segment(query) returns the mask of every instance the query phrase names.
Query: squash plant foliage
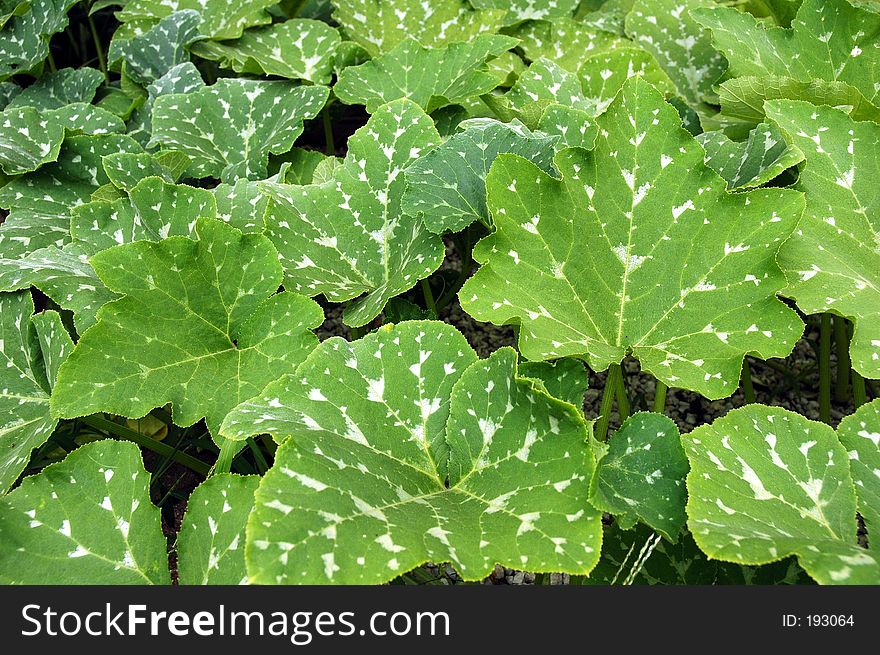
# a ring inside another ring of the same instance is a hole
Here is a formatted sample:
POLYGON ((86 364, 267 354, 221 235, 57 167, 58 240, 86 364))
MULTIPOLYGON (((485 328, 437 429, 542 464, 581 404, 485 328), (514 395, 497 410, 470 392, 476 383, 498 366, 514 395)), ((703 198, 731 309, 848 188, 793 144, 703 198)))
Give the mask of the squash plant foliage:
POLYGON ((330 0, 326 2, 30 0, 3 4, 0 20, 0 580, 12 584, 370 584, 424 582, 431 564, 450 563, 445 582, 483 580, 499 565, 587 584, 880 584, 880 161, 880 13, 876 4, 853 0, 589 0, 330 0), (688 424, 679 409, 715 400, 718 418, 688 424), (796 348, 812 369, 797 373, 784 361, 796 348), (484 324, 509 327, 503 339, 484 324), (767 383, 772 369, 789 385, 767 383))

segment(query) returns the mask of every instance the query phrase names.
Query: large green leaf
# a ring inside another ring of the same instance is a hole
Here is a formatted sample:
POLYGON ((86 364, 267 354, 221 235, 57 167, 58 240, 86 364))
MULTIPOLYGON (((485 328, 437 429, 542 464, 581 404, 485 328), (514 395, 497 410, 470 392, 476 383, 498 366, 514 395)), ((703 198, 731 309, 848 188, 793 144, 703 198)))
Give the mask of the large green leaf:
POLYGON ((775 297, 785 281, 774 259, 782 240, 792 233, 804 205, 801 194, 776 188, 729 195, 724 180, 703 163, 703 150, 681 126, 677 113, 648 82, 635 78, 626 83, 617 99, 599 119, 600 136, 593 152, 570 148, 555 157, 562 179, 550 177, 533 164, 513 155, 499 155, 487 179, 488 201, 497 231, 478 244, 473 255, 483 265, 458 294, 465 310, 479 320, 497 323, 520 323, 520 349, 524 356, 535 361, 575 355, 586 359, 594 370, 602 370, 630 353, 640 361, 643 369, 670 385, 691 389, 713 399, 728 396, 737 388, 744 354, 754 352, 766 357, 787 355, 804 329, 796 314, 775 297))
POLYGON ((559 104, 593 113, 593 104, 586 99, 578 76, 566 70, 551 60, 542 58, 533 62, 519 78, 514 86, 505 96, 511 107, 520 112, 527 110, 530 104, 548 105, 559 104))
POLYGON ((341 40, 337 30, 321 21, 304 19, 293 19, 288 21, 245 31, 241 38, 234 41, 204 41, 195 45, 192 50, 198 56, 219 62, 222 67, 232 69, 240 73, 275 75, 291 79, 303 79, 318 84, 330 84, 337 49, 341 40))
POLYGON ((271 16, 265 9, 277 4, 279 0, 175 0, 171 2, 164 0, 128 0, 117 16, 120 20, 131 21, 158 20, 180 10, 196 10, 202 18, 200 30, 204 36, 216 39, 231 39, 239 37, 246 28, 271 23, 271 16))
POLYGON ((672 542, 676 542, 686 522, 685 507, 686 496, 685 477, 688 471, 688 463, 680 442, 678 429, 672 420, 660 414, 640 412, 628 418, 610 439, 607 450, 599 460, 591 485, 590 502, 599 509, 613 514, 622 527, 627 528, 640 521, 651 527, 672 542))
POLYGON ((51 436, 57 422, 49 415, 49 396, 54 385, 57 368, 74 346, 61 324, 59 315, 52 311, 32 317, 34 306, 29 292, 15 293, 0 293, 0 417, 0 481, 0 494, 6 491, 15 481, 27 465, 32 450, 41 445, 51 436))
POLYGON ((591 111, 595 116, 603 113, 614 99, 625 82, 632 77, 639 76, 652 84, 668 98, 677 94, 676 86, 650 53, 639 48, 629 47, 619 47, 609 51, 593 55, 587 58, 579 72, 583 94, 591 107, 591 111))
POLYGON ((114 63, 120 60, 124 61, 125 73, 135 82, 145 87, 163 76, 176 65, 189 61, 187 47, 200 37, 199 27, 201 20, 198 12, 187 9, 169 14, 145 32, 122 39, 114 39, 111 43, 108 54, 109 63, 114 63))
POLYGON ((57 159, 65 133, 64 126, 32 107, 19 107, 5 110, 0 115, 0 168, 6 175, 16 175, 33 171, 44 164, 57 159))
POLYGON ((667 0, 637 0, 626 18, 626 33, 638 44, 653 55, 676 85, 680 94, 690 106, 700 112, 706 111, 704 102, 712 96, 713 85, 725 71, 727 63, 724 57, 713 46, 709 32, 701 27, 691 16, 691 12, 707 6, 715 6, 714 0, 682 0, 672 3, 667 0))
POLYGON ((187 501, 187 509, 177 540, 179 582, 183 585, 240 584, 247 582, 245 564, 245 525, 254 505, 254 493, 261 478, 254 476, 241 476, 230 474, 220 474, 213 476, 197 487, 187 501))
POLYGON ((92 101, 99 86, 104 79, 103 74, 97 69, 85 67, 78 69, 66 68, 44 74, 32 84, 24 89, 11 100, 7 107, 31 107, 42 110, 50 110, 57 109, 73 103, 88 103, 92 101))
POLYGON ((138 419, 153 409, 172 402, 174 423, 186 427, 204 417, 214 436, 224 415, 239 402, 258 393, 269 382, 301 361, 318 341, 310 331, 324 320, 318 305, 290 291, 273 295, 281 281, 281 268, 271 242, 259 235, 245 235, 217 219, 199 219, 196 228, 197 240, 174 236, 157 243, 142 241, 105 250, 89 260, 106 287, 125 297, 101 307, 96 325, 85 332, 59 373, 59 383, 52 397, 53 416, 71 418, 102 411, 138 419))
POLYGON ((456 328, 437 322, 411 322, 385 328, 351 344, 337 337, 323 343, 296 373, 268 387, 261 397, 239 407, 224 421, 223 434, 235 438, 266 431, 282 442, 274 465, 258 487, 256 505, 247 527, 249 580, 259 583, 379 583, 427 561, 451 561, 467 581, 483 578, 498 563, 541 571, 589 572, 598 558, 601 538, 600 515, 587 504, 588 479, 595 465, 588 443, 588 428, 579 409, 548 396, 534 381, 516 377, 516 352, 506 347, 480 362, 456 328))
POLYGON ((831 428, 782 409, 753 404, 733 411, 710 425, 701 426, 681 439, 692 468, 688 476, 688 525, 700 548, 712 558, 744 564, 764 564, 797 554, 801 566, 818 582, 825 584, 875 584, 880 582, 880 563, 856 544, 856 499, 846 451, 831 428))
POLYGON ((788 145, 777 127, 762 123, 752 130, 745 141, 737 142, 732 140, 722 131, 705 132, 696 137, 706 152, 706 164, 720 174, 727 182, 729 189, 746 189, 758 187, 768 183, 787 169, 804 161, 804 155, 798 148, 788 145))
POLYGON ((865 377, 880 378, 880 286, 880 195, 876 181, 880 172, 880 126, 872 122, 856 122, 839 110, 796 101, 771 101, 766 104, 768 115, 806 156, 806 164, 795 187, 806 192, 807 207, 799 228, 781 249, 779 261, 790 282, 785 294, 795 299, 802 310, 808 313, 829 311, 849 317, 856 324, 850 350, 853 367, 865 377))
POLYGON ((330 301, 341 302, 368 294, 346 308, 344 321, 351 326, 362 326, 376 317, 389 299, 407 290, 439 267, 445 252, 442 239, 427 230, 422 221, 401 212, 401 201, 405 186, 403 170, 423 152, 440 141, 432 120, 413 101, 402 99, 383 106, 348 140, 348 153, 342 166, 336 169, 332 178, 321 184, 305 186, 265 183, 260 186, 271 199, 265 216, 267 233, 278 249, 285 276, 285 285, 309 296, 324 294, 330 301))
POLYGON ((521 40, 520 47, 527 60, 534 61, 542 58, 551 60, 569 72, 576 73, 588 57, 620 46, 628 42, 616 34, 595 28, 578 21, 567 18, 561 18, 553 21, 529 21, 523 23, 510 33, 521 40))
POLYGON ((452 43, 469 41, 479 34, 487 32, 495 32, 504 22, 506 10, 474 10, 466 0, 397 0, 392 3, 381 0, 334 0, 335 9, 333 16, 340 24, 348 37, 362 46, 373 56, 390 51, 403 40, 411 38, 428 47, 437 47, 452 43))
POLYGON ((138 447, 130 443, 107 440, 81 446, 60 463, 49 466, 38 475, 25 479, 21 486, 0 500, 0 578, 4 583, 53 585, 94 584, 170 584, 165 542, 158 508, 151 504, 149 492, 150 475, 145 471, 138 447))
POLYGON ((570 17, 578 6, 580 0, 471 0, 471 4, 477 9, 502 9, 507 11, 507 20, 511 22, 527 20, 544 20, 559 17, 570 17))
POLYGON ((128 134, 142 145, 146 147, 151 138, 152 128, 152 106, 157 97, 170 94, 187 94, 195 91, 205 86, 198 69, 190 62, 185 62, 172 68, 163 76, 147 87, 148 97, 144 102, 133 114, 129 123, 128 134))
POLYGON ((808 82, 816 79, 844 82, 858 89, 870 102, 875 103, 880 99, 880 51, 878 37, 880 29, 880 14, 854 5, 845 0, 804 0, 790 29, 768 26, 751 15, 732 8, 717 7, 694 10, 692 16, 701 24, 711 29, 714 42, 730 61, 730 77, 775 75, 808 82))
POLYGON ((880 398, 859 408, 854 414, 843 419, 838 428, 838 437, 848 452, 851 470, 855 485, 859 511, 863 518, 868 529, 869 545, 876 551, 880 541, 880 398))
POLYGON ((51 36, 64 30, 68 24, 67 12, 79 0, 32 0, 30 10, 19 16, 13 15, 0 30, 0 80, 4 80, 15 74, 27 72, 41 63, 49 54, 49 40, 51 36))
POLYGON ((231 183, 238 178, 261 179, 267 177, 268 153, 280 154, 288 151, 302 131, 304 120, 314 118, 327 101, 328 89, 322 86, 300 87, 284 81, 261 81, 223 77, 214 84, 189 93, 160 95, 153 102, 153 130, 151 143, 160 144, 163 148, 182 150, 192 159, 188 174, 193 177, 215 177, 231 183))
POLYGON ((589 386, 589 374, 581 361, 571 358, 567 358, 549 362, 520 362, 518 369, 520 377, 532 378, 542 382, 546 391, 554 397, 569 403, 579 408, 583 407, 585 394, 589 386))
POLYGON ((553 173, 552 159, 558 139, 533 133, 519 122, 507 124, 490 119, 471 119, 458 124, 459 131, 426 155, 416 160, 405 172, 406 188, 402 203, 402 212, 413 216, 420 215, 429 229, 438 234, 448 231, 458 232, 477 220, 491 226, 491 220, 486 204, 485 180, 492 163, 500 153, 515 153, 531 161, 547 173, 553 173))
POLYGON ((437 48, 425 48, 414 39, 405 39, 390 52, 359 66, 349 67, 342 71, 333 91, 339 99, 348 104, 365 104, 369 113, 374 113, 380 105, 402 98, 408 98, 429 112, 446 105, 461 102, 488 92, 498 86, 498 80, 484 69, 486 60, 504 53, 518 43, 514 38, 496 35, 481 35, 467 43, 456 43, 437 48))

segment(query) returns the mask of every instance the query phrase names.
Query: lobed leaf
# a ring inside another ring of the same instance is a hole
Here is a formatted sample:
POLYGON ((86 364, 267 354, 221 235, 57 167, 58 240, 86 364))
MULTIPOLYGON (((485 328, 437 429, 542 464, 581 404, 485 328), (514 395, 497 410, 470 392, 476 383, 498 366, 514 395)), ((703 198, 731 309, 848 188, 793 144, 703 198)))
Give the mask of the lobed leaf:
POLYGON ((853 414, 844 418, 838 427, 837 434, 843 446, 847 449, 858 502, 858 510, 865 522, 869 536, 869 546, 874 549, 880 540, 880 473, 880 400, 876 400, 861 407, 853 414))
POLYGON ((265 10, 277 4, 278 0, 177 0, 170 2, 163 0, 127 0, 117 16, 121 21, 157 21, 181 10, 195 10, 202 18, 200 29, 203 36, 215 39, 231 39, 238 38, 246 28, 271 23, 271 15, 265 10))

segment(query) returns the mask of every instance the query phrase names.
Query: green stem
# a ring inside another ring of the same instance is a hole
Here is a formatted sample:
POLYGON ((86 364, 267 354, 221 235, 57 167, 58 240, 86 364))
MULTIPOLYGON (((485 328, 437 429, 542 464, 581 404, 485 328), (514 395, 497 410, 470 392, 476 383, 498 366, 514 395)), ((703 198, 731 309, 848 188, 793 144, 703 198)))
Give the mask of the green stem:
POLYGON ((535 575, 534 584, 536 586, 540 586, 544 585, 549 584, 548 576, 544 573, 538 573, 535 575))
POLYGON ((595 438, 600 441, 606 441, 610 419, 610 415, 613 407, 615 394, 617 387, 617 378, 622 376, 620 364, 612 364, 608 370, 600 408, 600 415, 596 425, 595 438))
POLYGON ((47 57, 48 65, 49 63, 50 72, 56 73, 57 69, 51 50, 51 45, 50 43, 47 57))
POLYGON ((322 117, 326 146, 325 151, 328 156, 336 156, 336 150, 331 120, 329 110, 329 105, 326 105, 322 111, 322 117))
POLYGON ((509 122, 515 117, 513 113, 505 103, 497 96, 491 93, 488 93, 480 96, 480 98, 489 108, 494 114, 495 112, 497 118, 503 122, 509 122))
POLYGON ((296 17, 299 13, 306 2, 306 0, 297 0, 292 3, 286 13, 288 19, 296 17))
POLYGON ((625 374, 621 364, 620 369, 620 375, 616 377, 616 396, 619 418, 621 424, 629 417, 630 411, 630 404, 626 389, 625 378, 625 374))
POLYGON ((421 279, 421 286, 425 302, 426 308, 435 319, 438 315, 437 305, 435 302, 431 288, 428 279, 421 279))
POLYGON ((95 429, 112 434, 122 439, 129 441, 146 448, 160 455, 170 458, 200 474, 207 476, 210 470, 209 466, 203 462, 164 443, 98 415, 90 415, 79 420, 95 429))
POLYGON ((831 391, 830 358, 831 344, 831 334, 832 330, 830 314, 824 313, 821 317, 820 327, 819 362, 819 408, 820 420, 826 423, 830 423, 831 391))
POLYGON ((865 380, 859 373, 852 369, 852 383, 854 407, 857 409, 867 402, 867 396, 865 380))
POLYGON ((359 339, 363 336, 368 333, 368 326, 361 326, 359 327, 349 327, 351 338, 351 342, 359 339))
POLYGON ((467 280, 470 276, 474 262, 472 256, 471 240, 467 234, 462 239, 461 268, 455 283, 440 297, 436 304, 438 312, 452 302, 467 280))
POLYGON ((835 345, 835 351, 837 355, 837 363, 835 387, 835 401, 842 403, 848 400, 849 382, 851 363, 849 353, 849 337, 846 318, 838 316, 833 316, 833 322, 835 345))
POLYGON ((87 20, 91 33, 92 38, 96 51, 100 69, 104 75, 106 81, 109 85, 110 81, 106 59, 96 26, 93 19, 91 12, 87 13, 87 20))
POLYGON ((265 474, 269 470, 269 465, 264 455, 258 445, 252 437, 248 437, 247 444, 254 456, 257 467, 261 475, 265 474))
POLYGON ((744 399, 746 404, 754 404, 756 401, 756 397, 752 381, 750 365, 748 359, 749 358, 744 358, 741 378, 744 394, 744 399))
POLYGON ((239 441, 221 438, 220 441, 220 451, 212 469, 211 474, 226 473, 231 472, 233 461, 244 445, 239 441))
POLYGON ((663 414, 665 411, 666 399, 668 386, 660 380, 656 380, 653 410, 656 413, 663 414))

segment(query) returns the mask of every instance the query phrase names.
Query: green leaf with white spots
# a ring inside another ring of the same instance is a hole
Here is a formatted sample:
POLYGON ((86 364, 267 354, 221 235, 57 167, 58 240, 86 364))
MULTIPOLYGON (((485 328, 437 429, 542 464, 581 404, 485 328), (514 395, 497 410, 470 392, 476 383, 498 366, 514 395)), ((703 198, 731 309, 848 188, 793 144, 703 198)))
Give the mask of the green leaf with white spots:
POLYGON ((688 463, 680 442, 678 429, 672 420, 660 414, 641 412, 629 417, 609 440, 607 452, 599 460, 591 485, 590 502, 597 508, 615 515, 616 520, 625 528, 630 527, 637 521, 644 523, 672 542, 676 542, 686 522, 685 508, 686 496, 685 477, 688 471, 688 463))
POLYGON ((32 317, 34 306, 29 292, 25 292, 0 294, 0 418, 0 462, 0 494, 6 492, 26 467, 32 450, 46 442, 51 435, 57 423, 49 414, 49 397, 54 384, 57 367, 74 347, 56 312, 47 312, 32 317))
POLYGON ((189 60, 188 46, 200 38, 199 24, 202 22, 198 12, 191 10, 182 10, 169 14, 143 33, 134 35, 129 38, 117 38, 111 42, 107 58, 111 64, 122 60, 127 75, 137 84, 146 86, 163 76, 174 67, 189 60))
POLYGON ((102 162, 103 168, 111 183, 117 188, 127 192, 131 191, 139 182, 149 177, 158 177, 171 184, 176 180, 173 171, 169 170, 157 156, 149 153, 114 153, 103 157, 102 162))
POLYGON ((6 584, 72 585, 77 584, 170 584, 165 539, 162 531, 159 509, 151 504, 149 492, 150 475, 144 469, 139 448, 131 443, 106 440, 81 446, 64 460, 23 481, 22 485, 0 500, 0 579, 6 584))
POLYGON ((0 110, 4 109, 23 91, 15 82, 4 81, 0 83, 0 110))
POLYGON ((570 73, 553 61, 544 58, 534 61, 530 66, 519 78, 516 84, 504 97, 516 111, 523 111, 531 104, 558 104, 590 112, 594 106, 585 97, 577 74, 570 73))
POLYGON ((700 426, 682 440, 691 468, 688 478, 688 525, 699 547, 712 558, 744 564, 764 564, 797 554, 801 566, 819 583, 876 584, 880 579, 880 564, 856 544, 856 499, 846 450, 832 428, 783 409, 753 404, 733 411, 710 425, 700 426))
POLYGON ((475 9, 501 9, 507 11, 507 22, 548 20, 559 17, 570 17, 578 6, 580 0, 470 0, 475 9))
POLYGON ((49 40, 51 36, 64 30, 68 24, 67 12, 79 0, 32 0, 30 10, 19 16, 13 15, 0 30, 0 80, 4 80, 15 74, 27 72, 39 65, 49 54, 49 40))
POLYGON ((581 361, 571 358, 557 360, 553 362, 521 362, 518 369, 520 377, 536 379, 542 382, 547 392, 552 396, 580 408, 584 405, 584 396, 589 386, 589 374, 581 361))
POLYGON ((433 0, 429 3, 422 0, 397 0, 393 3, 376 0, 334 0, 335 9, 333 16, 348 37, 362 46, 373 56, 390 51, 401 42, 408 38, 414 39, 426 47, 439 47, 452 43, 470 41, 479 34, 496 32, 504 23, 505 10, 474 10, 466 0, 433 0))
POLYGON ((595 28, 578 21, 566 18, 562 18, 551 21, 531 21, 523 23, 509 33, 521 40, 520 47, 526 59, 533 62, 539 59, 550 60, 569 72, 577 73, 588 57, 625 45, 627 41, 616 34, 595 28))
POLYGON ((880 198, 876 181, 880 172, 880 127, 872 122, 856 122, 841 111, 797 101, 771 101, 766 104, 768 117, 786 133, 794 146, 804 153, 806 161, 795 188, 806 192, 807 207, 799 228, 780 250, 779 262, 788 277, 789 285, 784 294, 796 300, 799 307, 808 314, 829 311, 848 317, 856 326, 850 349, 853 368, 865 377, 880 378, 880 323, 876 320, 880 307, 880 198))
POLYGON ((842 420, 837 431, 839 439, 848 452, 851 472, 854 480, 858 504, 858 511, 862 516, 868 529, 869 545, 876 551, 880 541, 880 400, 876 400, 859 408, 855 413, 842 420))
POLYGON ((181 585, 240 584, 247 582, 245 564, 245 525, 254 505, 254 493, 260 480, 259 476, 242 476, 230 474, 219 474, 211 477, 196 488, 188 499, 186 512, 177 540, 179 581, 181 585))
POLYGON ((603 113, 614 99, 626 81, 632 77, 639 76, 652 84, 668 98, 677 94, 675 85, 653 56, 643 49, 631 47, 620 47, 604 53, 593 55, 586 59, 579 72, 583 94, 592 106, 592 114, 597 115, 603 113))
POLYGON ((323 107, 328 95, 328 88, 318 86, 296 86, 286 81, 264 81, 224 78, 190 93, 161 95, 154 100, 152 112, 152 144, 159 144, 163 149, 181 150, 192 158, 187 174, 195 178, 214 177, 230 184, 239 178, 262 179, 267 176, 268 155, 287 152, 302 132, 304 120, 314 118, 323 107))
POLYGON ((172 68, 162 77, 147 87, 148 99, 133 114, 129 123, 128 134, 144 147, 146 147, 151 138, 152 126, 152 107, 156 98, 162 95, 173 94, 187 94, 195 91, 205 86, 198 69, 189 61, 172 68))
POLYGON ((357 327, 367 324, 379 314, 389 299, 409 289, 420 279, 428 276, 441 265, 445 251, 442 239, 428 230, 420 219, 404 214, 400 207, 405 185, 403 170, 428 149, 440 142, 432 120, 413 101, 402 99, 383 106, 348 141, 348 153, 342 166, 335 170, 334 177, 320 184, 304 186, 264 183, 259 187, 271 199, 265 216, 266 233, 277 247, 284 270, 285 286, 312 297, 323 293, 331 302, 342 302, 368 294, 345 308, 344 320, 347 325, 357 327))
POLYGON ((421 45, 414 39, 406 39, 389 52, 359 66, 349 67, 342 71, 333 92, 345 104, 365 104, 369 113, 374 113, 379 106, 401 98, 408 98, 429 112, 449 104, 454 104, 487 93, 496 87, 500 81, 486 70, 485 61, 500 55, 516 45, 516 39, 498 35, 481 35, 467 43, 455 43, 444 47, 428 48, 421 45))
POLYGON ((729 77, 756 76, 777 76, 793 78, 802 82, 817 80, 845 82, 860 91, 869 102, 876 103, 880 98, 880 48, 877 34, 880 29, 880 15, 865 8, 854 6, 846 0, 804 0, 790 29, 768 26, 751 15, 732 8, 717 7, 695 10, 692 15, 701 24, 710 29, 715 44, 727 57, 730 63, 729 77))
POLYGON ((804 160, 804 155, 799 149, 786 143, 784 137, 776 127, 762 123, 752 130, 745 141, 737 142, 732 140, 722 131, 706 132, 695 137, 706 151, 706 164, 721 175, 727 182, 729 189, 746 189, 758 187, 768 183, 790 167, 798 165, 804 160))
POLYGON ((251 583, 381 583, 428 561, 450 561, 467 581, 485 577, 497 563, 540 571, 588 572, 598 559, 601 536, 600 515, 587 504, 588 479, 595 464, 588 443, 589 430, 580 410, 547 395, 535 381, 517 377, 515 351, 506 347, 480 362, 456 328, 437 322, 411 322, 385 328, 351 344, 337 337, 323 343, 299 369, 229 415, 222 428, 224 435, 240 438, 255 432, 268 432, 281 442, 275 464, 261 481, 247 531, 247 566, 251 583))
POLYGON ((51 110, 60 108, 72 103, 90 103, 93 99, 97 90, 104 78, 102 72, 96 69, 86 67, 77 69, 66 68, 44 74, 32 84, 23 90, 9 103, 8 108, 17 107, 31 107, 42 110, 51 110))
POLYGON ((855 121, 873 120, 880 123, 880 109, 869 103, 858 90, 842 82, 829 82, 821 80, 814 80, 803 82, 787 77, 766 76, 761 77, 747 76, 725 81, 719 85, 718 90, 721 107, 721 119, 734 125, 738 123, 757 124, 765 121, 764 101, 778 99, 802 100, 818 105, 826 105, 839 108, 852 116, 855 121))
POLYGON ((537 127, 542 132, 550 136, 558 136, 560 140, 557 146, 578 147, 592 150, 598 133, 598 129, 591 113, 578 109, 558 104, 549 104, 543 111, 537 127))
POLYGON ((33 171, 45 164, 56 160, 65 134, 64 126, 42 112, 30 107, 20 107, 5 110, 0 115, 0 168, 6 175, 17 175, 33 171))
POLYGON ((209 60, 217 61, 222 68, 229 68, 239 73, 275 75, 283 78, 307 80, 316 84, 330 84, 337 50, 341 41, 338 31, 322 21, 305 19, 293 19, 285 22, 248 30, 236 41, 203 41, 193 47, 194 54, 209 60))
POLYGON ((737 388, 744 354, 759 353, 765 358, 787 355, 804 329, 798 316, 775 297, 786 282, 774 259, 781 243, 794 230, 804 204, 801 194, 785 189, 764 189, 729 195, 724 180, 703 163, 703 150, 682 127, 677 113, 649 83, 634 77, 598 121, 600 134, 594 151, 563 150, 554 161, 563 179, 552 178, 528 161, 512 155, 499 155, 487 179, 488 203, 497 230, 478 244, 473 257, 483 265, 458 294, 464 309, 478 320, 499 324, 520 323, 519 343, 522 354, 533 361, 572 356, 585 358, 594 370, 602 370, 632 354, 644 369, 671 386, 688 388, 714 399, 728 396, 737 388))
POLYGON ((96 325, 84 334, 59 373, 59 382, 51 402, 54 416, 71 418, 101 411, 136 419, 156 408, 171 402, 175 424, 187 427, 204 417, 213 436, 226 413, 239 402, 258 393, 269 382, 301 362, 318 341, 310 331, 324 320, 317 304, 290 291, 273 295, 281 282, 281 268, 271 242, 259 235, 245 235, 216 219, 198 219, 196 230, 197 240, 173 236, 158 243, 142 241, 106 250, 92 257, 90 263, 108 288, 125 297, 101 307, 96 325))
POLYGON ((101 107, 85 103, 73 103, 53 111, 43 114, 49 122, 64 127, 68 134, 76 134, 97 135, 117 133, 123 133, 127 130, 123 120, 114 114, 101 107))
POLYGON ((531 161, 547 173, 554 173, 552 161, 558 139, 534 133, 517 121, 508 124, 489 119, 471 119, 458 124, 459 131, 439 146, 417 160, 405 170, 406 188, 402 202, 402 211, 407 215, 421 216, 429 230, 435 233, 458 232, 477 220, 490 227, 491 221, 486 204, 485 180, 492 163, 499 153, 515 153, 531 161))
POLYGON ((714 0, 676 0, 673 4, 667 0, 638 0, 626 18, 626 31, 628 36, 640 46, 653 55, 678 88, 679 93, 691 107, 700 113, 707 112, 704 102, 712 99, 714 85, 727 68, 727 60, 713 46, 710 33, 692 18, 692 13, 702 7, 715 6, 714 0))
POLYGON ((271 15, 265 10, 277 4, 279 0, 175 0, 171 3, 166 0, 129 0, 117 17, 123 21, 155 21, 182 10, 195 10, 202 18, 200 32, 206 37, 216 39, 231 39, 238 38, 244 30, 250 27, 271 23, 271 15))

